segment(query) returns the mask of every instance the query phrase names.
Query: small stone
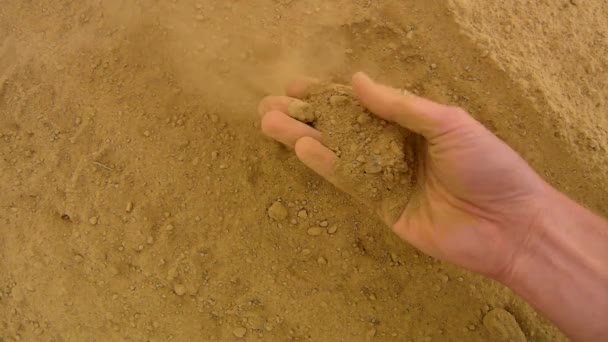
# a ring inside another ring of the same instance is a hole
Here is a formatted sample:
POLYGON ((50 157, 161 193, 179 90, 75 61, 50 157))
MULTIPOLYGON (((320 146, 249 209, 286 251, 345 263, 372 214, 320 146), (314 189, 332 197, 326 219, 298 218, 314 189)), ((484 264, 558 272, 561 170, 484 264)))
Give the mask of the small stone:
POLYGON ((302 252, 303 255, 306 256, 310 255, 311 254, 311 250, 309 249, 303 249, 302 252))
POLYGON ((152 134, 147 130, 145 131, 144 131, 143 135, 146 137, 148 137, 152 134))
POLYGON ((328 225, 328 221, 323 221, 318 224, 322 227, 327 227, 328 225))
POLYGON ((241 338, 245 337, 245 336, 247 332, 246 328, 242 327, 238 327, 233 330, 234 337, 235 335, 237 338, 241 338))
POLYGON ((82 263, 84 260, 83 256, 77 254, 77 255, 74 256, 74 260, 78 263, 82 263))
POLYGON ((320 227, 313 227, 309 229, 308 228, 307 234, 311 236, 318 236, 322 234, 322 228, 320 227))
POLYGON ((367 123, 371 120, 370 116, 366 114, 362 114, 357 117, 357 122, 362 125, 366 124, 367 123))
POLYGON ((176 295, 181 296, 182 296, 186 294, 186 287, 182 284, 175 284, 174 287, 174 291, 176 295))
POLYGON ((406 34, 406 39, 410 40, 414 38, 414 30, 410 31, 406 34))
POLYGON ((154 238, 151 236, 149 236, 146 241, 148 245, 149 243, 150 245, 154 243, 154 238))
POLYGON ((331 226, 327 229, 327 233, 331 235, 335 234, 336 233, 338 229, 337 225, 333 225, 331 226))
POLYGON ((490 52, 489 50, 484 50, 483 52, 482 50, 481 57, 484 58, 485 58, 489 56, 490 52))
POLYGON ((314 122, 317 118, 316 114, 313 107, 309 104, 300 100, 292 100, 288 107, 288 114, 292 117, 299 121, 306 123, 310 123, 314 122))
POLYGON ((308 214, 306 210, 300 210, 298 213, 298 217, 303 219, 307 219, 308 218, 308 214))
POLYGON ((361 155, 357 157, 356 160, 361 163, 365 163, 366 161, 366 160, 365 156, 361 155))
POLYGON ((281 221, 285 220, 288 216, 288 212, 284 205, 280 202, 277 201, 272 204, 268 209, 268 213, 269 217, 276 221, 281 221))
POLYGON ((433 64, 435 63, 431 64, 431 69, 434 69, 432 70, 437 69, 438 65, 437 67, 437 64, 433 64))
POLYGON ((379 162, 378 162, 374 160, 375 161, 367 162, 364 168, 364 171, 369 174, 377 174, 381 172, 382 172, 382 167, 379 162))
POLYGON ((318 263, 323 265, 327 264, 327 260, 323 257, 319 257, 317 260, 318 263))
POLYGON ((129 213, 133 210, 133 203, 129 201, 126 206, 126 212, 129 213))
POLYGON ((98 218, 96 216, 92 216, 94 217, 89 218, 89 223, 92 225, 97 225, 98 221, 98 218))
POLYGON ((174 230, 174 226, 170 224, 169 224, 165 227, 166 231, 172 231, 174 230))
POLYGON ((523 342, 527 341, 525 336, 516 320, 511 313, 503 309, 497 308, 486 314, 483 319, 483 326, 498 340, 504 341, 523 342))

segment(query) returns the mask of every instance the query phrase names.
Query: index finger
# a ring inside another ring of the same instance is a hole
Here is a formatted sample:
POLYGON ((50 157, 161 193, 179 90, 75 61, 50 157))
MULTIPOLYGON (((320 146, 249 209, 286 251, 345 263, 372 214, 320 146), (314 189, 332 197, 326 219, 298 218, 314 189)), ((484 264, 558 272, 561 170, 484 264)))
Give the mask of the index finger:
POLYGON ((307 96, 311 87, 321 82, 320 80, 315 78, 309 77, 304 77, 295 80, 291 82, 287 85, 285 90, 287 96, 295 98, 301 99, 307 96))

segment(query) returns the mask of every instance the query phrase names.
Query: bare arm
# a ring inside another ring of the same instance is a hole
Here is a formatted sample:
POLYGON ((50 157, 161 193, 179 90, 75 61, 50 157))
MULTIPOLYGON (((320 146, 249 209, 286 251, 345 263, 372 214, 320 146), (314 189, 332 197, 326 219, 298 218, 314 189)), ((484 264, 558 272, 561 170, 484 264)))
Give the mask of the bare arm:
POLYGON ((511 270, 504 279, 499 279, 543 313, 574 341, 608 341, 608 222, 559 193, 551 189, 547 200, 545 213, 539 217, 533 228, 534 232, 514 263, 511 270))

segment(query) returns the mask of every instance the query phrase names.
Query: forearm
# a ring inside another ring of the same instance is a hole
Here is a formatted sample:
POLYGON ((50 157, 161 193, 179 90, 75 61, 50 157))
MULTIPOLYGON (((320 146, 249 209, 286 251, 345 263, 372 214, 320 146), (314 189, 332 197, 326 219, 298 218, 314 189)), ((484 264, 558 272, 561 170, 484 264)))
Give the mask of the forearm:
POLYGON ((575 341, 608 341, 608 222, 564 196, 552 190, 545 215, 540 218, 524 250, 515 262, 511 273, 504 283, 534 306, 557 325, 566 334, 575 341))

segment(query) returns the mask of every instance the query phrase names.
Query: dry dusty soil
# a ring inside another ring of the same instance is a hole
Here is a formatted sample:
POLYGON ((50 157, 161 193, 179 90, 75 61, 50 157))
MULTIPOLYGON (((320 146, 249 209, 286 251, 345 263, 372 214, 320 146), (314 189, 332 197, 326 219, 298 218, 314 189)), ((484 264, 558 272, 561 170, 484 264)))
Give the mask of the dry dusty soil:
POLYGON ((309 74, 344 84, 353 72, 363 69, 381 81, 445 103, 462 106, 524 156, 550 183, 599 213, 608 215, 608 4, 602 0, 502 1, 470 0, 227 0, 79 0, 4 0, 0 2, 0 341, 501 341, 501 331, 511 331, 514 341, 564 341, 564 337, 537 313, 503 286, 425 256, 394 236, 379 220, 301 165, 289 150, 261 136, 255 104, 265 95, 278 92, 292 78, 309 74))

